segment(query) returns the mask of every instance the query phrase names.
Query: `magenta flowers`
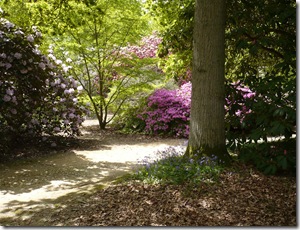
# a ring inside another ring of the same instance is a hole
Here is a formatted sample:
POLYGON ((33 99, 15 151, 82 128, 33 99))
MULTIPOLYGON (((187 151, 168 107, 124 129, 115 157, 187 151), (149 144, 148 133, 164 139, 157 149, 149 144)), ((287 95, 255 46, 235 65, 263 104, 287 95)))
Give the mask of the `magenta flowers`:
POLYGON ((187 137, 189 133, 189 123, 191 96, 191 84, 192 83, 188 82, 176 90, 160 89, 156 91, 148 98, 148 102, 147 106, 144 110, 138 117, 146 122, 146 126, 145 127, 145 131, 154 134, 165 133, 182 137, 187 137))
MULTIPOLYGON (((162 89, 156 90, 153 94, 149 96, 147 105, 144 109, 142 113, 137 116, 141 119, 146 123, 145 130, 147 133, 158 134, 163 133, 187 138, 189 134, 189 126, 191 102, 191 94, 192 86, 191 82, 187 82, 178 89, 174 90, 162 89)), ((234 114, 234 116, 241 124, 247 114, 251 113, 251 109, 245 106, 246 99, 254 99, 255 95, 249 88, 244 86, 239 82, 230 84, 234 91, 235 94, 229 95, 225 98, 226 102, 225 105, 226 117, 230 116, 230 114, 234 114)), ((225 120, 227 123, 228 119, 225 120)))

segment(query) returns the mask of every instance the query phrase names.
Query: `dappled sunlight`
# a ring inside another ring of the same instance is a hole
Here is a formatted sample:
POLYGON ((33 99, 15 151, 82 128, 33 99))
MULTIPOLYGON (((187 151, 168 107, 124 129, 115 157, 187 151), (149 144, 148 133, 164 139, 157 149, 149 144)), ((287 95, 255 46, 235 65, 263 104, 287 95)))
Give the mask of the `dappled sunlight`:
POLYGON ((15 221, 20 221, 26 225, 30 223, 32 216, 37 216, 42 215, 39 221, 43 226, 43 217, 47 219, 48 213, 55 213, 55 210, 63 208, 67 200, 74 199, 82 196, 96 190, 104 185, 108 184, 127 173, 136 170, 144 158, 154 159, 158 156, 156 153, 170 146, 182 145, 183 139, 143 139, 143 137, 134 138, 116 134, 112 136, 108 133, 99 133, 94 131, 93 133, 87 133, 79 139, 77 144, 69 149, 49 152, 34 158, 22 159, 5 163, 0 165, 0 223, 11 223, 15 221))
MULTIPOLYGON (((123 174, 133 170, 134 166, 120 163, 113 164, 108 162, 104 163, 100 161, 96 163, 90 161, 82 155, 79 156, 73 153, 65 153, 61 154, 51 155, 36 159, 36 161, 26 160, 15 163, 7 164, 0 169, 1 176, 0 181, 0 219, 5 218, 11 218, 16 217, 18 213, 22 213, 28 210, 36 210, 44 207, 55 201, 63 196, 73 193, 78 193, 90 191, 96 186, 102 183, 106 183, 112 181, 123 174)), ((22 215, 22 218, 27 218, 22 215)))
MULTIPOLYGON (((147 156, 151 156, 155 158, 155 154, 157 151, 161 151, 172 145, 169 144, 155 143, 155 147, 152 143, 141 143, 143 144, 129 145, 111 145, 109 149, 90 151, 85 151, 87 150, 82 151, 74 150, 75 154, 82 156, 88 160, 96 163, 99 162, 111 162, 120 163, 125 162, 138 163, 147 156)), ((181 141, 178 141, 177 144, 179 145, 181 141)))
MULTIPOLYGON (((130 167, 124 166, 119 165, 119 167, 112 168, 108 168, 103 170, 96 170, 99 172, 90 175, 86 174, 81 175, 77 178, 60 180, 48 180, 46 184, 38 187, 33 183, 31 187, 29 186, 27 190, 29 192, 22 192, 24 193, 14 191, 14 187, 7 190, 1 188, 0 195, 0 218, 16 217, 16 212, 23 212, 27 210, 31 210, 32 211, 38 208, 42 208, 46 206, 50 203, 56 203, 56 200, 62 197, 72 193, 78 194, 79 193, 91 191, 95 187, 99 186, 99 184, 108 182, 112 180, 130 170, 130 167)), ((93 171, 96 167, 92 167, 93 171)), ((21 218, 25 218, 24 216, 21 218)))

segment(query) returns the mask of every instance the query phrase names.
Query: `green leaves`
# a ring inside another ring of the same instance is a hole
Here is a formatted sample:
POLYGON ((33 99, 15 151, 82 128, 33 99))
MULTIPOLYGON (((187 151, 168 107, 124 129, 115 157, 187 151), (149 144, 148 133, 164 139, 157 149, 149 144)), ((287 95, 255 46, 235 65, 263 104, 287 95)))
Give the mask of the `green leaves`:
POLYGON ((270 175, 287 173, 294 174, 296 173, 296 139, 291 139, 289 140, 277 141, 267 143, 253 144, 245 144, 241 149, 239 156, 240 160, 249 164, 252 164, 260 170, 266 174, 272 174, 270 175))

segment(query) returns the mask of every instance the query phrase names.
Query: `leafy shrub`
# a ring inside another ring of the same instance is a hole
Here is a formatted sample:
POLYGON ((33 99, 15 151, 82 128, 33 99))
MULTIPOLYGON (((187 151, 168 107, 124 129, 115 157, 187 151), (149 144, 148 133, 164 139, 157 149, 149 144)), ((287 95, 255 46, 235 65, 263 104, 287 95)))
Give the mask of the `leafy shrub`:
MULTIPOLYGON (((161 89, 154 92, 148 99, 148 103, 145 109, 138 117, 145 122, 145 131, 151 133, 157 134, 158 133, 167 133, 173 135, 184 137, 188 137, 189 133, 189 122, 191 102, 191 82, 187 82, 178 89, 174 90, 161 89)), ((246 101, 254 101, 255 94, 249 88, 244 86, 239 82, 227 85, 229 89, 227 95, 225 107, 226 111, 226 121, 228 128, 228 138, 234 142, 236 136, 251 129, 251 125, 245 123, 246 116, 251 113, 251 109, 245 106, 246 101)))
POLYGON ((184 149, 176 147, 170 147, 163 151, 158 152, 158 159, 152 162, 151 159, 146 158, 141 162, 143 166, 137 173, 133 175, 133 179, 149 183, 176 184, 183 184, 187 183, 196 184, 202 182, 213 182, 217 180, 220 173, 221 173, 222 169, 216 162, 217 159, 214 155, 212 158, 207 157, 203 157, 198 160, 189 159, 184 156, 184 149))
POLYGON ((189 117, 190 113, 191 93, 191 83, 189 82, 182 85, 179 89, 175 90, 160 89, 155 91, 148 99, 147 105, 142 113, 137 116, 145 122, 145 131, 149 133, 155 134, 159 134, 161 133, 179 136, 183 137, 187 137, 189 133, 189 117))
POLYGON ((228 141, 228 145, 232 147, 242 143, 246 141, 247 134, 249 134, 250 130, 254 128, 254 124, 248 119, 250 114, 252 113, 252 106, 255 101, 255 97, 256 93, 251 90, 247 87, 243 85, 240 81, 233 83, 228 83, 226 86, 225 111, 226 136, 228 141), (240 143, 236 143, 237 140, 240 143))
POLYGON ((246 117, 250 122, 254 123, 255 129, 252 129, 248 139, 257 140, 260 138, 266 139, 267 136, 284 136, 289 139, 295 132, 294 132, 296 124, 296 79, 292 72, 287 76, 284 74, 271 72, 266 74, 266 75, 263 79, 254 81, 251 83, 256 91, 255 103, 252 106, 253 113, 246 117))
POLYGON ((247 163, 252 164, 258 169, 266 174, 274 174, 291 173, 295 175, 296 171, 296 139, 290 139, 282 141, 274 142, 270 142, 266 143, 266 142, 258 144, 246 144, 241 148, 239 156, 240 160, 247 163))
POLYGON ((1 129, 4 133, 5 138, 1 138, 0 143, 0 151, 9 149, 10 142, 19 140, 27 136, 31 138, 34 136, 45 135, 55 135, 59 133, 63 133, 67 135, 74 135, 78 134, 80 124, 84 121, 83 116, 86 111, 85 108, 79 105, 77 98, 82 88, 71 76, 65 77, 69 69, 51 54, 47 57, 41 54, 36 43, 41 37, 41 33, 33 27, 33 34, 26 34, 12 23, 2 18, 0 20, 0 123, 1 129))
MULTIPOLYGON (((268 136, 284 136, 287 138, 291 138, 296 122, 296 117, 294 97, 295 89, 289 84, 282 88, 283 93, 274 93, 274 95, 268 90, 259 88, 254 92, 240 81, 233 83, 228 83, 226 87, 225 110, 226 138, 228 141, 228 147, 233 149, 238 148, 245 143, 249 143, 257 141, 261 138, 266 141, 268 136)), ((185 137, 188 137, 189 131, 189 123, 191 96, 191 83, 188 82, 176 90, 159 89, 152 94, 147 100, 147 105, 144 109, 138 116, 140 120, 145 122, 145 132, 156 134, 161 134, 161 133, 185 137)), ((272 85, 274 92, 276 87, 272 85)))
POLYGON ((284 76, 280 77, 274 75, 271 81, 267 80, 271 78, 263 78, 258 82, 255 81, 251 83, 255 89, 255 94, 245 86, 242 91, 238 88, 241 83, 227 87, 228 91, 227 95, 229 95, 227 103, 227 113, 225 117, 228 129, 227 134, 227 138, 231 147, 235 148, 239 148, 245 143, 256 142, 261 139, 267 142, 267 137, 274 137, 283 136, 288 139, 291 138, 294 133, 296 122, 296 106, 295 102, 296 94, 295 84, 293 84, 293 79, 291 79, 285 83, 284 76), (261 83, 265 81, 265 85, 261 83))
POLYGON ((146 105, 146 97, 137 97, 135 101, 132 97, 130 103, 126 103, 113 121, 113 127, 120 130, 125 133, 129 133, 142 132, 145 128, 145 123, 142 119, 138 118, 138 116, 142 111, 142 110, 146 105))

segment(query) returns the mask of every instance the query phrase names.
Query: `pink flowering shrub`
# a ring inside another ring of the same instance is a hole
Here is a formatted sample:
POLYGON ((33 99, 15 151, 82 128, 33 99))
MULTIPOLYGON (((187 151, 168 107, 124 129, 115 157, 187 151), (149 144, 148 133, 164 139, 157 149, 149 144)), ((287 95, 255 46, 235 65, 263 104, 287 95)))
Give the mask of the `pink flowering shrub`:
POLYGON ((159 44, 161 43, 161 38, 159 38, 155 33, 151 35, 143 38, 140 45, 129 45, 121 49, 120 54, 126 57, 132 58, 132 54, 136 55, 137 57, 141 59, 148 58, 152 58, 156 57, 157 52, 159 44))
POLYGON ((179 89, 175 90, 159 89, 149 96, 147 105, 142 113, 137 116, 146 123, 145 131, 154 134, 165 133, 182 137, 187 137, 189 133, 189 123, 191 96, 191 83, 189 82, 182 85, 179 89))
POLYGON ((225 110, 226 114, 225 117, 225 121, 227 125, 228 130, 232 131, 236 131, 240 132, 242 130, 246 131, 252 127, 251 121, 248 119, 248 115, 252 113, 251 107, 251 103, 253 103, 255 99, 256 93, 252 91, 247 87, 243 85, 240 81, 228 84, 226 88, 227 92, 226 91, 227 96, 225 99, 225 110))
POLYGON ((0 138, 0 151, 7 147, 11 141, 15 141, 23 138, 26 136, 54 135, 59 133, 63 133, 67 135, 78 135, 79 127, 83 121, 83 116, 87 110, 78 104, 77 98, 82 88, 71 76, 66 77, 68 68, 58 60, 54 61, 43 55, 36 44, 41 36, 40 32, 33 28, 33 34, 26 34, 12 23, 2 18, 0 20, 0 127, 2 134, 0 138))
MULTIPOLYGON (((147 100, 147 105, 144 110, 137 116, 145 122, 145 131, 153 134, 166 133, 187 138, 189 134, 189 126, 191 102, 191 95, 192 85, 190 81, 180 86, 180 89, 174 90, 160 89, 154 92, 147 100)), ((243 127, 243 122, 247 114, 251 114, 251 110, 246 105, 246 101, 254 99, 255 94, 249 88, 244 86, 239 82, 230 84, 229 88, 231 90, 226 99, 225 107, 226 115, 225 121, 230 128, 234 127, 240 131, 243 127)))

